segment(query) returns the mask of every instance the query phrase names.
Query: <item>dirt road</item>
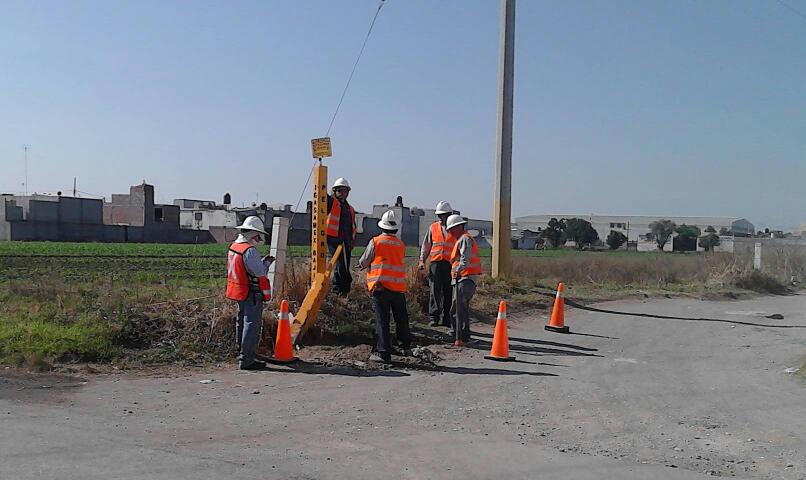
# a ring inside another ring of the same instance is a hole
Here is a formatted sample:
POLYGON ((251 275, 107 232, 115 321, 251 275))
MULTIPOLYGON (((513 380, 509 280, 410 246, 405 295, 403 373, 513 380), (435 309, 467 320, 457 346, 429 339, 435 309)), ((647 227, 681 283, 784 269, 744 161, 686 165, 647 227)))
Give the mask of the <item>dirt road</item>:
MULTIPOLYGON (((490 338, 478 335, 474 349, 445 352, 439 372, 394 369, 372 372, 311 366, 245 374, 225 369, 182 377, 98 376, 83 378, 0 378, 0 479, 206 479, 239 478, 358 479, 455 478, 684 479, 715 475, 751 478, 806 479, 806 391, 799 375, 784 372, 803 363, 806 348, 806 295, 725 302, 707 302, 679 299, 606 303, 598 307, 620 311, 729 320, 743 323, 674 320, 569 310, 566 317, 574 335, 545 333, 543 316, 512 318, 510 324, 511 347, 518 363, 496 363, 483 360, 490 338), (752 324, 787 325, 800 328, 768 328, 752 324), (770 314, 783 314, 783 319, 763 318, 770 314)), ((492 328, 476 325, 480 333, 492 328)))

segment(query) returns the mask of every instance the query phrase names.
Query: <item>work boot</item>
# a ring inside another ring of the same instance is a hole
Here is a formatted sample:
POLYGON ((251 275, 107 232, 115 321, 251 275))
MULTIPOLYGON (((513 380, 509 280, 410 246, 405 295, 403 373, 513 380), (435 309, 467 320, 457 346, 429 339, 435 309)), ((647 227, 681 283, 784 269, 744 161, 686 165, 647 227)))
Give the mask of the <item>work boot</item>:
POLYGON ((382 356, 381 354, 377 353, 372 353, 369 358, 369 361, 374 362, 380 363, 387 364, 391 363, 391 357, 390 355, 386 355, 382 356))
POLYGON ((467 344, 464 341, 460 340, 455 340, 454 345, 454 347, 463 347, 467 344))
POLYGON ((266 368, 266 362, 258 360, 256 360, 251 363, 246 365, 241 364, 240 367, 241 370, 261 370, 266 368))

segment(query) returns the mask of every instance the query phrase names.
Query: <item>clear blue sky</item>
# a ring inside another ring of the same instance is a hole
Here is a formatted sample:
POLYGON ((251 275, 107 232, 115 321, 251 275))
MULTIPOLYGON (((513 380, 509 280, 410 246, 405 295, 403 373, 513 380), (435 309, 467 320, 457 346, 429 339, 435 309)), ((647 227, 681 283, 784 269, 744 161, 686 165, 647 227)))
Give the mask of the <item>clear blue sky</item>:
MULTIPOLYGON (((229 190, 237 203, 255 201, 295 203, 311 166, 309 139, 323 134, 377 4, 376 0, 312 1, 0 1, 0 191, 22 191, 22 144, 31 144, 29 191, 69 191, 76 175, 80 190, 109 196, 145 179, 157 186, 158 201, 170 202, 176 196, 219 200, 229 190)), ((513 216, 535 213, 598 213, 744 216, 758 225, 790 227, 806 221, 806 20, 774 0, 578 1, 519 1, 517 15, 513 216)), ((334 157, 329 161, 331 178, 347 176, 354 186, 352 200, 361 211, 403 195, 407 204, 431 207, 442 198, 473 217, 490 218, 493 192, 499 1, 387 0, 333 131, 334 157)), ((785 0, 805 13, 806 0, 785 0)))

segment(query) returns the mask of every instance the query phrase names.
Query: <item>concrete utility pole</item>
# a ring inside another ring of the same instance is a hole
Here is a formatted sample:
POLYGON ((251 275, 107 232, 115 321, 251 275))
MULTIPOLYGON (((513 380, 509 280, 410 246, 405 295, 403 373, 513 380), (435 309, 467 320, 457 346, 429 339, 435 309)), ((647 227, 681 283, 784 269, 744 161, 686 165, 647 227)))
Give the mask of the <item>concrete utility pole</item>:
POLYGON ((496 161, 496 180, 494 204, 493 233, 494 240, 492 254, 492 275, 496 278, 509 276, 511 269, 510 251, 511 247, 511 168, 514 82, 515 0, 501 0, 501 15, 500 34, 498 114, 496 161))

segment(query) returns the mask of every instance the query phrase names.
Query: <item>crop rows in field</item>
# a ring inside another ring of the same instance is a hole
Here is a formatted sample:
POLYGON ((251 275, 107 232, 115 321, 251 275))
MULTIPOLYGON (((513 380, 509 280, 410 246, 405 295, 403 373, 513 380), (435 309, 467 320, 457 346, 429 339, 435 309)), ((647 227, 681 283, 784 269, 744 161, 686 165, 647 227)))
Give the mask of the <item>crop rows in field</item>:
POLYGON ((69 280, 89 281, 104 278, 127 280, 138 282, 152 283, 167 279, 185 279, 195 281, 209 279, 223 278, 226 269, 224 257, 145 257, 129 256, 85 257, 73 256, 29 257, 0 257, 0 281, 29 279, 34 281, 38 278, 58 278, 69 280))

